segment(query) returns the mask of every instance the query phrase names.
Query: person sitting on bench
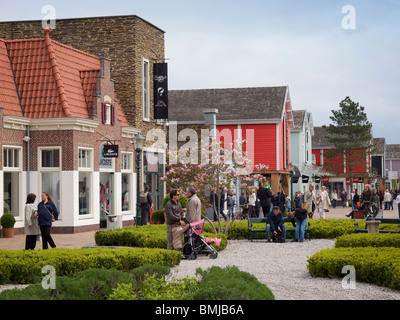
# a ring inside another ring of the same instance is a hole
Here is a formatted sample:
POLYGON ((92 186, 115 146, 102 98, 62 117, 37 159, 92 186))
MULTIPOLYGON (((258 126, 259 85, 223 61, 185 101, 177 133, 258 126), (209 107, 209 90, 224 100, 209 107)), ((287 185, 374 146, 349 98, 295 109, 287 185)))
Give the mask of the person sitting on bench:
POLYGON ((280 209, 278 206, 274 206, 272 212, 268 214, 267 218, 268 220, 266 227, 268 242, 271 242, 271 232, 272 230, 274 241, 276 242, 280 242, 284 243, 286 240, 286 235, 287 227, 284 223, 283 215, 280 211, 280 209), (278 239, 281 238, 282 240, 278 239))

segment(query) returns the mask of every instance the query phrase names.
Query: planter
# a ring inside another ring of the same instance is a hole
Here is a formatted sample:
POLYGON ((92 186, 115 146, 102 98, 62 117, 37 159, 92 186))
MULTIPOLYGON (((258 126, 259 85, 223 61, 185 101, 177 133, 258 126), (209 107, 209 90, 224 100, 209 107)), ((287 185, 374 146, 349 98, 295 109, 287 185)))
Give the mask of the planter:
POLYGON ((13 238, 14 236, 14 228, 2 228, 3 238, 13 238))

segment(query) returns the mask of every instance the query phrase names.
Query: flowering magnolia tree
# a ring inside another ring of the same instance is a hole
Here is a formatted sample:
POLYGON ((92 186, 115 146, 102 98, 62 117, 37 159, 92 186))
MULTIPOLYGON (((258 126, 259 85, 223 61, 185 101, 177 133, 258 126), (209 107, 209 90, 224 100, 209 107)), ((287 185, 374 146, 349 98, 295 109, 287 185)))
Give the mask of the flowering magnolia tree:
MULTIPOLYGON (((238 140, 234 142, 229 146, 223 147, 221 142, 214 138, 207 142, 202 142, 200 152, 202 163, 197 163, 198 156, 192 153, 200 151, 188 147, 178 150, 168 150, 168 162, 166 166, 166 175, 160 179, 166 181, 169 188, 181 190, 184 195, 187 187, 193 186, 202 203, 202 208, 204 211, 211 205, 217 218, 218 224, 218 231, 207 217, 204 217, 209 223, 215 233, 222 232, 222 226, 220 222, 221 197, 222 193, 236 194, 237 189, 249 191, 254 184, 255 180, 260 182, 267 180, 260 172, 267 171, 269 167, 261 164, 253 166, 251 160, 247 158, 247 153, 241 150, 244 140, 238 140), (206 197, 206 191, 211 191, 211 197, 206 197), (217 195, 215 202, 213 194, 217 195), (214 205, 212 206, 212 201, 214 201, 214 205)), ((238 209, 238 212, 231 222, 225 224, 224 233, 226 234, 233 223, 238 217, 240 213, 238 209)))

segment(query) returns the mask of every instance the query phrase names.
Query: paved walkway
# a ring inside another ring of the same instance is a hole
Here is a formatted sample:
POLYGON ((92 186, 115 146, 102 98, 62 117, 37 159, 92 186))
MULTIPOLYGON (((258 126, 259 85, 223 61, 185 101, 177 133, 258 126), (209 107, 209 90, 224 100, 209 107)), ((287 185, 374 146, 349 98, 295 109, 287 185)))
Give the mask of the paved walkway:
MULTIPOLYGON (((72 234, 53 234, 52 236, 58 248, 79 248, 90 245, 95 245, 94 235, 95 231, 87 232, 72 234)), ((0 238, 0 249, 14 250, 23 249, 25 248, 25 235, 15 235, 14 238, 9 239, 5 238, 0 238)), ((325 218, 329 219, 333 218, 334 219, 350 219, 345 217, 345 214, 351 213, 351 208, 336 207, 335 209, 331 208, 329 212, 325 213, 325 218)), ((397 205, 398 204, 394 203, 394 210, 386 210, 382 211, 384 218, 399 218, 398 213, 397 205)), ((37 242, 36 250, 37 249, 41 248, 41 242, 37 242)), ((315 213, 314 218, 317 219, 319 218, 319 213, 315 213)))

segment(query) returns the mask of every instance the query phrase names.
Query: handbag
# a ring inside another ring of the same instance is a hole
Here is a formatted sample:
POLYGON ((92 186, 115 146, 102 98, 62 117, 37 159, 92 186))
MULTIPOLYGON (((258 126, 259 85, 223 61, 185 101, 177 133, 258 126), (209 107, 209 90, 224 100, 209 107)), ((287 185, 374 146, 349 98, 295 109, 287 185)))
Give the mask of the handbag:
POLYGON ((43 204, 46 209, 50 214, 52 218, 52 222, 56 221, 55 220, 54 216, 48 209, 45 204, 43 204))

